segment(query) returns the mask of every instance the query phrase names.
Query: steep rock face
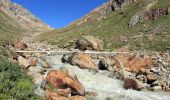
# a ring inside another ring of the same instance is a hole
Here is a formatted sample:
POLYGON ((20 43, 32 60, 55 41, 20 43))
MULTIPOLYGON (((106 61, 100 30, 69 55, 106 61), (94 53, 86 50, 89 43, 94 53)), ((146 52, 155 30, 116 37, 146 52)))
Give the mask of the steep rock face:
POLYGON ((110 0, 110 6, 112 11, 115 11, 121 9, 123 6, 124 5, 132 3, 136 1, 137 0, 110 0))
POLYGON ((28 10, 17 4, 12 2, 9 0, 0 0, 0 8, 5 12, 11 17, 18 21, 23 27, 29 30, 40 31, 42 31, 47 30, 47 31, 52 29, 51 27, 44 23, 40 20, 31 14, 28 10))

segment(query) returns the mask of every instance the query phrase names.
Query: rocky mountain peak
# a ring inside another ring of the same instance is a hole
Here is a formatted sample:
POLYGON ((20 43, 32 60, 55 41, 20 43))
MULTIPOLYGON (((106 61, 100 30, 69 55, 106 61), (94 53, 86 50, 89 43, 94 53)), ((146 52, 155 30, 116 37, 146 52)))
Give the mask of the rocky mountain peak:
POLYGON ((39 19, 33 15, 26 9, 20 5, 16 3, 12 2, 10 1, 12 0, 0 0, 0 5, 1 9, 5 12, 11 17, 15 19, 25 28, 29 30, 39 31, 43 31, 47 30, 47 31, 52 29, 51 27, 44 23, 39 19))

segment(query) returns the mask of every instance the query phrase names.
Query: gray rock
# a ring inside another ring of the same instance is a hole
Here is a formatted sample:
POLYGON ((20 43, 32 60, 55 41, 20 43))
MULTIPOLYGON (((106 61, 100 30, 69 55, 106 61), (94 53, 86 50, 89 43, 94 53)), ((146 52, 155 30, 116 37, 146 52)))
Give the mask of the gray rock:
POLYGON ((141 19, 139 15, 136 15, 132 16, 132 17, 129 23, 128 24, 129 27, 132 27, 139 23, 141 19))

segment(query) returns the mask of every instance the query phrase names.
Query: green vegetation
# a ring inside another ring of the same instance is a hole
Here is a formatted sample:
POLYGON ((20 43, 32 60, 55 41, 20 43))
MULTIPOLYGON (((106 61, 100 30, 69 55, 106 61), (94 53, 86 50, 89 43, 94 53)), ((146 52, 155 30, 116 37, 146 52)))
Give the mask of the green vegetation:
POLYGON ((26 75, 24 71, 16 64, 12 63, 6 58, 8 50, 1 45, 7 45, 5 44, 16 42, 21 38, 21 34, 24 30, 15 20, 7 15, 4 11, 0 9, 0 100, 38 100, 42 98, 40 98, 34 94, 34 85, 30 77, 26 75))
MULTIPOLYGON (((162 16, 160 19, 156 20, 148 20, 138 24, 135 26, 130 28, 128 27, 128 23, 133 15, 134 15, 138 12, 142 11, 146 5, 143 1, 144 0, 139 0, 138 2, 134 3, 131 4, 120 11, 110 12, 107 14, 107 18, 99 21, 94 18, 102 15, 98 13, 91 13, 86 16, 94 16, 86 22, 80 25, 77 24, 82 20, 80 20, 76 21, 71 24, 65 28, 56 30, 46 33, 43 34, 38 37, 37 38, 41 41, 47 41, 52 44, 57 45, 62 48, 64 44, 74 39, 76 39, 82 36, 83 35, 92 35, 96 37, 98 37, 103 40, 105 44, 104 49, 107 50, 112 50, 123 47, 128 45, 129 46, 131 50, 144 50, 144 49, 156 51, 169 51, 170 43, 169 45, 168 41, 170 38, 170 30, 169 32, 170 24, 170 14, 168 15, 162 16), (160 29, 161 30, 156 30, 156 29, 160 29), (156 32, 153 31, 155 30, 156 32)), ((170 4, 169 0, 159 0, 156 5, 153 6, 153 8, 168 7, 170 4)))
POLYGON ((10 62, 4 57, 2 56, 0 56, 0 100, 39 100, 40 98, 34 94, 34 88, 31 78, 24 73, 24 71, 22 71, 18 65, 10 62))

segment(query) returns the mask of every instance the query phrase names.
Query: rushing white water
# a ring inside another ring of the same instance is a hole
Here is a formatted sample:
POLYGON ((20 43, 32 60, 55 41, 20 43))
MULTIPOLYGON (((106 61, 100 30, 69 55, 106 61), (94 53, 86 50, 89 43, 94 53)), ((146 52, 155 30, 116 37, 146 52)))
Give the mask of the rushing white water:
POLYGON ((122 87, 122 83, 120 80, 112 78, 110 78, 99 73, 94 74, 94 73, 87 71, 89 70, 84 70, 77 67, 78 66, 74 66, 67 64, 62 64, 61 60, 60 62, 61 56, 47 56, 49 57, 45 57, 55 66, 52 66, 56 69, 60 69, 62 67, 66 67, 71 73, 75 73, 77 76, 79 80, 84 86, 86 90, 87 91, 91 92, 95 92, 99 95, 95 96, 87 96, 87 99, 90 100, 170 100, 170 93, 160 92, 141 91, 129 90, 124 90, 122 87))

